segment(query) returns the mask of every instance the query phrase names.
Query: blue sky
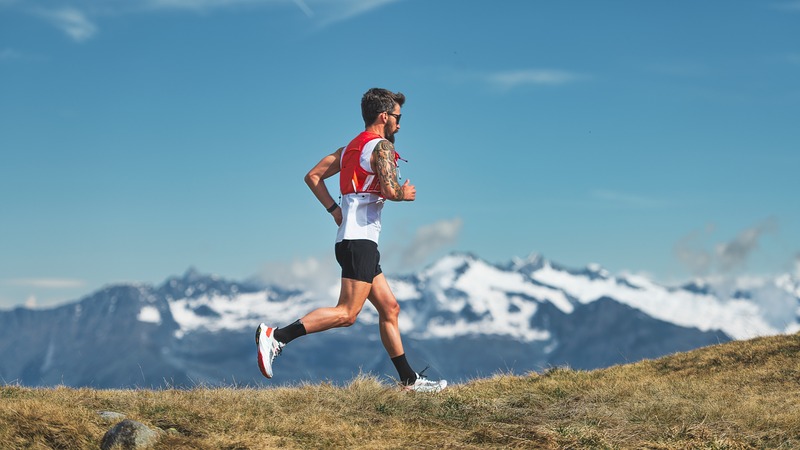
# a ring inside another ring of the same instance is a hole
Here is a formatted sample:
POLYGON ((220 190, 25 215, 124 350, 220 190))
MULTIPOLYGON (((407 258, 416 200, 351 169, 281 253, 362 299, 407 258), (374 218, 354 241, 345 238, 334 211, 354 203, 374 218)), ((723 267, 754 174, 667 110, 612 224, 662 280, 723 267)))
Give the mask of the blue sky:
POLYGON ((381 242, 384 269, 391 274, 409 273, 449 251, 468 251, 497 264, 536 252, 572 268, 596 262, 613 272, 632 271, 672 284, 696 275, 793 273, 800 258, 800 135, 800 1, 660 1, 255 0, 0 0, 0 309, 25 304, 41 307, 79 298, 106 284, 132 281, 156 284, 191 267, 237 280, 255 276, 312 282, 337 276, 332 248, 336 227, 301 179, 323 155, 346 143, 363 128, 358 101, 365 90, 376 85, 407 94, 397 148, 407 160, 400 172, 418 187, 417 202, 387 205, 381 242))

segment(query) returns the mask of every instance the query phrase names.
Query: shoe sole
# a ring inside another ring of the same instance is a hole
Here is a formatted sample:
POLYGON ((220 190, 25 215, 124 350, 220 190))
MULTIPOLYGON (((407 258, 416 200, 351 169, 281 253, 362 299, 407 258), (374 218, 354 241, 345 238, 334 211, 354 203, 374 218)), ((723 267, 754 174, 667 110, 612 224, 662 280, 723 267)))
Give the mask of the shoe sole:
POLYGON ((260 324, 256 331, 255 338, 256 343, 257 347, 258 359, 258 365, 261 372, 264 377, 268 378, 272 378, 272 375, 268 373, 265 366, 263 357, 260 346, 260 336, 262 331, 262 327, 260 324))

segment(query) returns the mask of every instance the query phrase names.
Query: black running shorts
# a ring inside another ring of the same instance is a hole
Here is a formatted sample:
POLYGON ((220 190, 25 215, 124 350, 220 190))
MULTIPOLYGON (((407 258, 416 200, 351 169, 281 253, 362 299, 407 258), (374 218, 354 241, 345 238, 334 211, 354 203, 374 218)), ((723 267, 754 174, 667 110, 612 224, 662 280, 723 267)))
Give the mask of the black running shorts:
POLYGON ((342 269, 342 278, 345 278, 372 283, 374 278, 382 272, 379 262, 380 256, 376 242, 369 240, 364 239, 360 240, 346 240, 336 243, 335 248, 335 254, 338 262, 342 269))

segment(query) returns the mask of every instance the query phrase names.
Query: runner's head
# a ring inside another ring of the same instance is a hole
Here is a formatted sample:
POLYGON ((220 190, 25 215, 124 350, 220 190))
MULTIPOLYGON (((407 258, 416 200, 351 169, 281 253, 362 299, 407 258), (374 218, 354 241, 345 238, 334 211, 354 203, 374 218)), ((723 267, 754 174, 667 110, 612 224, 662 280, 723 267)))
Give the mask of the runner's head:
POLYGON ((362 117, 367 127, 373 125, 380 120, 384 120, 391 132, 387 133, 387 137, 394 134, 399 128, 399 121, 400 109, 403 105, 405 101, 405 96, 401 93, 394 93, 388 90, 379 88, 372 88, 363 95, 361 103, 362 113, 362 117))

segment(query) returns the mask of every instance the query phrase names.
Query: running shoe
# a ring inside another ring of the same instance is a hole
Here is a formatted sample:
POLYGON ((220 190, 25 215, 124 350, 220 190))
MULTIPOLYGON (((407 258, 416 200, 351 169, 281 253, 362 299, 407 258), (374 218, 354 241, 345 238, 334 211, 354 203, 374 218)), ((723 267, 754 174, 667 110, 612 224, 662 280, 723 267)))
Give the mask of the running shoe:
POLYGON ((428 378, 421 374, 417 374, 417 379, 413 384, 404 386, 403 390, 407 391, 422 392, 429 392, 436 393, 441 391, 446 388, 447 384, 447 380, 432 381, 428 379, 428 378))
POLYGON ((261 373, 267 378, 272 378, 273 374, 272 367, 272 363, 276 357, 280 354, 285 344, 278 341, 274 338, 274 334, 275 328, 269 327, 262 322, 256 330, 255 338, 258 354, 258 363, 261 373))

